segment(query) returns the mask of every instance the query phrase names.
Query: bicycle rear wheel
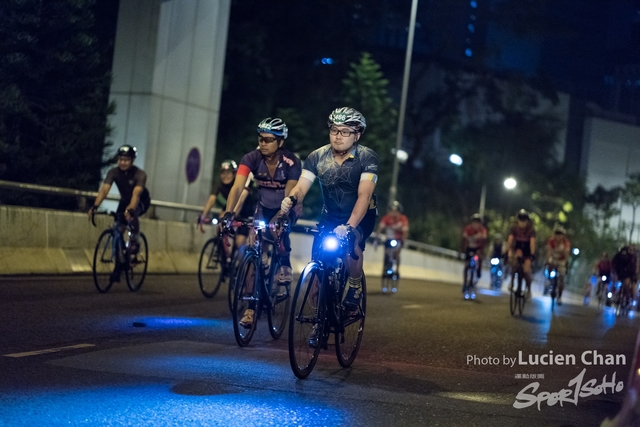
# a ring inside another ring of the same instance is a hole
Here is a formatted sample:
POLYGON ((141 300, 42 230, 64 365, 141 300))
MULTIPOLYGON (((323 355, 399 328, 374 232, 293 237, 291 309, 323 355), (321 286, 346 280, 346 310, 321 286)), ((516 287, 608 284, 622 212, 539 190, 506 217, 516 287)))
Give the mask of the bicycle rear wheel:
POLYGON ((141 232, 138 239, 139 249, 137 254, 133 255, 127 250, 128 262, 128 267, 125 272, 126 276, 127 285, 132 292, 138 291, 142 285, 146 276, 148 264, 148 246, 146 236, 141 232))
POLYGON ((116 262, 113 250, 113 229, 107 229, 102 232, 96 245, 93 258, 93 267, 92 265, 94 283, 97 289, 101 293, 105 293, 109 291, 113 283, 111 279, 111 275, 114 271, 116 266, 116 262))
MULTIPOLYGON (((357 312, 353 313, 347 313, 344 309, 340 310, 340 325, 336 328, 335 339, 335 345, 337 358, 341 366, 345 368, 351 366, 358 353, 362 338, 366 314, 366 281, 363 273, 360 306, 357 312)), ((346 294, 346 290, 347 286, 345 286, 345 293, 343 299, 346 294)))
POLYGON ((268 312, 268 321, 270 334, 275 339, 279 339, 284 331, 290 307, 290 283, 279 283, 278 279, 276 276, 280 269, 281 265, 279 260, 275 260, 270 267, 270 278, 271 288, 269 297, 271 306, 268 312))
POLYGON ((222 259, 218 237, 213 237, 206 242, 201 252, 198 270, 198 278, 200 289, 203 295, 208 298, 213 298, 220 288, 223 278, 222 259), (215 274, 216 271, 220 274, 215 274))
POLYGON ((260 292, 259 283, 259 270, 262 266, 261 262, 254 251, 249 251, 245 255, 238 271, 235 296, 232 313, 233 319, 234 335, 238 344, 242 347, 247 346, 250 342, 255 332, 261 305, 259 299, 260 292), (241 326, 240 322, 247 310, 252 309, 249 307, 254 307, 253 322, 249 325, 241 326))
POLYGON ((294 295, 290 315, 288 340, 289 358, 292 369, 296 377, 303 379, 309 375, 315 366, 323 341, 325 321, 325 313, 324 298, 322 286, 322 270, 319 264, 312 262, 307 265, 299 279, 294 295), (310 342, 311 338, 315 338, 315 342, 310 342))

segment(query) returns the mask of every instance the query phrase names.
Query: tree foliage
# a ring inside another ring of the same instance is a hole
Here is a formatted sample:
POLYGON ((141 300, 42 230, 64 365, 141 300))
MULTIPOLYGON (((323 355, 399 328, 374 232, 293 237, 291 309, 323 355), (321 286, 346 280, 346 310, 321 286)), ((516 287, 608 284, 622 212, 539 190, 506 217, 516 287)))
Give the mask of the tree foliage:
MULTIPOLYGON (((6 166, 2 179, 82 189, 95 189, 99 183, 106 137, 109 132, 107 117, 113 107, 108 105, 110 73, 94 32, 93 0, 64 0, 49 2, 34 0, 8 0, 0 3, 0 162, 6 166)), ((3 196, 3 201, 10 203, 28 203, 31 198, 9 193, 3 196)))

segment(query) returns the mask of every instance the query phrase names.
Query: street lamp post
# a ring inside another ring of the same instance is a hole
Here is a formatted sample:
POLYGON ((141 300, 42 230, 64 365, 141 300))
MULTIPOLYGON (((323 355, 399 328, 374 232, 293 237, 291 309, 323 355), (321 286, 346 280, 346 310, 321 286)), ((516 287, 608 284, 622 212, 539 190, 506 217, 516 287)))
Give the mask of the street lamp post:
POLYGON ((412 54, 418 0, 412 0, 412 4, 408 38, 406 51, 404 72, 399 115, 395 150, 391 185, 389 189, 389 198, 388 203, 392 203, 396 199, 397 193, 397 188, 399 169, 399 162, 398 153, 401 151, 403 134, 405 111, 406 113, 406 106, 412 54))

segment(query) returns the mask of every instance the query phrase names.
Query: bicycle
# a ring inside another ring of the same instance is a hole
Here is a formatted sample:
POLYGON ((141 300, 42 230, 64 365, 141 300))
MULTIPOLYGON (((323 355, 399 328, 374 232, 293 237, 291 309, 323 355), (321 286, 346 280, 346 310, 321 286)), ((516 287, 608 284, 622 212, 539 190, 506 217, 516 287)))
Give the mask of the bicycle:
POLYGON ((617 299, 616 310, 616 316, 627 316, 631 304, 632 296, 632 291, 631 286, 630 279, 623 279, 621 285, 617 299))
POLYGON ((463 286, 462 290, 463 294, 465 300, 474 299, 476 298, 476 280, 477 274, 479 267, 479 257, 475 251, 469 251, 467 259, 465 265, 463 286))
POLYGON ((501 259, 497 257, 493 257, 490 261, 491 267, 491 288, 494 290, 500 290, 502 285, 502 281, 503 271, 501 263, 501 259))
POLYGON ((200 289, 203 295, 208 298, 213 298, 217 293, 222 285, 226 283, 228 287, 227 298, 230 311, 233 309, 233 297, 235 277, 235 273, 240 262, 238 250, 232 242, 230 252, 225 246, 230 244, 225 241, 234 236, 233 227, 226 230, 219 224, 218 218, 212 218, 211 224, 218 227, 217 235, 209 239, 204 245, 201 251, 198 268, 198 280, 200 289), (213 273, 218 272, 217 276, 213 273))
POLYGON ((105 293, 109 291, 115 281, 119 281, 122 273, 125 273, 127 285, 131 292, 138 291, 142 285, 146 276, 148 261, 148 246, 146 236, 140 232, 138 242, 139 248, 137 254, 131 253, 130 240, 131 232, 124 233, 128 226, 120 224, 121 215, 114 212, 95 212, 91 217, 92 224, 96 227, 95 214, 108 214, 114 218, 114 225, 110 228, 105 229, 100 235, 94 251, 92 271, 95 285, 99 293, 105 293))
POLYGON ((247 346, 252 339, 263 310, 267 311, 269 331, 273 339, 279 339, 284 330, 290 305, 290 283, 286 282, 281 283, 274 280, 274 276, 281 266, 280 254, 284 250, 283 243, 283 235, 289 232, 290 226, 288 219, 281 217, 276 220, 274 224, 267 224, 263 221, 252 222, 254 233, 254 240, 252 244, 248 245, 243 258, 237 270, 235 296, 232 310, 234 330, 234 335, 238 344, 242 347, 247 346), (255 304, 254 320, 248 328, 240 326, 240 321, 245 311, 255 304), (271 240, 263 236, 267 229, 275 230, 276 239, 271 240), (268 243, 268 248, 266 253, 263 248, 263 243, 268 243))
POLYGON ((317 361, 321 347, 327 350, 329 337, 332 332, 335 336, 335 348, 338 361, 343 368, 351 366, 357 355, 362 339, 366 313, 366 280, 363 272, 360 303, 356 310, 348 310, 341 304, 347 292, 348 275, 345 261, 347 256, 357 259, 354 250, 355 244, 355 234, 351 230, 346 238, 341 239, 327 229, 313 230, 320 244, 299 279, 293 299, 290 315, 288 348, 290 363, 295 376, 303 380, 311 373, 317 361))
POLYGON ((548 291, 549 296, 550 294, 551 300, 551 311, 554 312, 555 303, 557 295, 557 290, 558 272, 556 266, 548 264, 545 270, 545 275, 549 282, 548 291))
POLYGON ((513 316, 517 310, 521 317, 526 301, 526 295, 522 289, 522 284, 524 277, 524 258, 521 256, 517 256, 517 265, 512 275, 512 279, 510 289, 510 312, 513 316), (514 278, 517 284, 517 288, 514 290, 514 278))
POLYGON ((598 280, 596 292, 596 296, 598 303, 598 308, 602 309, 603 306, 607 304, 608 296, 610 292, 610 276, 606 274, 602 274, 598 280))
POLYGON ((382 279, 382 292, 386 294, 389 289, 392 293, 396 293, 399 285, 399 264, 397 255, 400 250, 399 243, 397 239, 391 239, 385 243, 384 261, 382 279))

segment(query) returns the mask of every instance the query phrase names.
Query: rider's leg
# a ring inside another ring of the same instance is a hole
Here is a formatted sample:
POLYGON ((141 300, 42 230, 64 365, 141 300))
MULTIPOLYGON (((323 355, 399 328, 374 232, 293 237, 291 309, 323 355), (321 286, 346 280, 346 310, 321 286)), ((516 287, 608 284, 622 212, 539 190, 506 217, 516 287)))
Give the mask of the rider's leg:
POLYGON ((358 305, 360 301, 362 279, 363 275, 363 252, 366 240, 371 234, 375 225, 376 216, 374 210, 370 210, 361 221, 358 227, 354 230, 356 237, 354 250, 357 260, 348 255, 346 265, 349 278, 348 281, 349 288, 344 301, 345 306, 351 306, 351 308, 358 305))
POLYGON ((479 254, 478 253, 478 258, 477 273, 477 277, 478 279, 481 278, 482 265, 483 259, 481 255, 479 254))

